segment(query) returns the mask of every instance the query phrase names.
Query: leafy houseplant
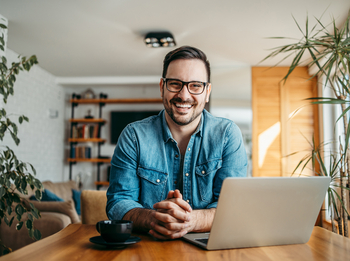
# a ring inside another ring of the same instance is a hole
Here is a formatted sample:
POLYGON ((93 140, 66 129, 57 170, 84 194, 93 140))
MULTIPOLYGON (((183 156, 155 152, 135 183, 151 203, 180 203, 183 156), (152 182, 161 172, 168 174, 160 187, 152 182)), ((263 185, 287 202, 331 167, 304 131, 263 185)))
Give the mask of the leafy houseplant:
MULTIPOLYGON (((20 161, 12 150, 7 146, 0 145, 0 223, 4 222, 9 226, 16 222, 16 229, 20 230, 24 224, 28 230, 29 236, 34 239, 38 240, 42 237, 39 230, 35 229, 33 223, 34 219, 40 218, 40 212, 35 208, 33 204, 28 202, 19 195, 28 195, 27 185, 35 192, 35 197, 40 200, 42 195, 41 191, 43 187, 41 182, 33 176, 36 174, 34 167, 31 164, 20 161)), ((4 104, 6 104, 9 96, 14 94, 14 84, 16 80, 16 76, 19 72, 24 70, 29 71, 32 66, 38 63, 35 55, 29 58, 21 57, 17 63, 13 63, 8 69, 6 57, 2 56, 0 63, 0 93, 3 97, 4 104)), ((5 134, 10 134, 16 145, 19 145, 20 140, 17 136, 18 130, 17 124, 12 121, 4 108, 0 108, 0 140, 3 141, 5 134)), ((4 51, 5 42, 4 39, 4 33, 0 37, 0 49, 4 51)), ((0 245, 4 248, 4 255, 12 250, 0 241, 0 245)), ((20 124, 24 121, 30 121, 26 116, 20 115, 18 119, 20 124)), ((7 29, 6 25, 0 23, 0 28, 7 29)))
MULTIPOLYGON (((339 233, 348 237, 348 201, 346 198, 346 190, 349 190, 350 176, 350 159, 349 142, 350 132, 348 114, 350 107, 350 82, 349 78, 350 72, 350 12, 343 28, 337 28, 334 18, 329 29, 317 18, 315 27, 309 28, 308 18, 306 21, 306 27, 304 32, 296 21, 296 23, 302 35, 301 39, 294 43, 275 48, 273 52, 264 59, 265 60, 281 54, 288 54, 283 60, 290 56, 294 57, 287 74, 284 78, 285 82, 295 68, 300 65, 305 64, 312 68, 315 67, 317 72, 311 76, 323 80, 324 86, 332 90, 333 97, 310 97, 311 104, 327 104, 340 106, 341 111, 337 119, 334 124, 338 126, 342 122, 343 133, 338 137, 334 133, 335 141, 339 141, 334 149, 328 149, 329 145, 333 141, 316 144, 312 141, 310 143, 312 147, 311 153, 302 158, 293 173, 299 168, 302 172, 307 166, 309 162, 312 162, 312 169, 316 175, 330 176, 332 181, 331 185, 328 189, 328 204, 330 211, 333 231, 336 232, 334 220, 338 222, 339 233), (302 58, 307 53, 311 57, 302 62, 302 58)), ((276 37, 280 39, 289 39, 285 37, 276 37)))

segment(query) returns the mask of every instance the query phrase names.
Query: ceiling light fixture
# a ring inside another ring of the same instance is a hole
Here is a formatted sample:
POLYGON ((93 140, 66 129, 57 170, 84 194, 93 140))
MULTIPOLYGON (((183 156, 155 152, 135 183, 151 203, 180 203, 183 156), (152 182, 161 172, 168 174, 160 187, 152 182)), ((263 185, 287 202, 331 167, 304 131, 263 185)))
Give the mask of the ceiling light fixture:
POLYGON ((172 34, 168 32, 151 32, 147 33, 144 39, 144 41, 148 47, 171 47, 176 45, 174 38, 172 34))

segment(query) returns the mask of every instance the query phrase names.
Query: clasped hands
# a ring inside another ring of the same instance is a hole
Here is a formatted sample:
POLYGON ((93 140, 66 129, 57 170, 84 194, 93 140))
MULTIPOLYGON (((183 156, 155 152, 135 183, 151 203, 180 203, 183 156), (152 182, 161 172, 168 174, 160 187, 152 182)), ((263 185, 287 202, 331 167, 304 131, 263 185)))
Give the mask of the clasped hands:
POLYGON ((152 212, 153 221, 151 223, 151 230, 148 232, 153 236, 161 240, 174 239, 179 238, 183 236, 194 229, 195 222, 192 209, 188 203, 182 199, 182 195, 178 189, 174 191, 169 191, 168 195, 166 199, 153 205, 153 207, 156 211, 152 212))

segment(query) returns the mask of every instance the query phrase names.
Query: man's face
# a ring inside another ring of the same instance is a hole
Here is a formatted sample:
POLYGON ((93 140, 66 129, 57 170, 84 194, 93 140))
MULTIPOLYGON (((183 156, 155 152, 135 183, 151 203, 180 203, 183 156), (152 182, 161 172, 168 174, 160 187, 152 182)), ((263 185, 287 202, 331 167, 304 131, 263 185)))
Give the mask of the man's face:
MULTIPOLYGON (((172 121, 178 125, 184 126, 191 123, 198 124, 200 119, 200 116, 205 106, 205 103, 209 101, 209 96, 211 89, 211 85, 208 84, 203 93, 198 95, 194 95, 188 92, 187 85, 182 88, 181 92, 177 93, 169 92, 166 88, 165 83, 161 79, 160 86, 161 95, 166 112, 172 121)), ((167 78, 177 79, 185 82, 194 81, 207 82, 208 78, 204 62, 198 59, 179 59, 171 62, 168 67, 166 77, 167 78)))

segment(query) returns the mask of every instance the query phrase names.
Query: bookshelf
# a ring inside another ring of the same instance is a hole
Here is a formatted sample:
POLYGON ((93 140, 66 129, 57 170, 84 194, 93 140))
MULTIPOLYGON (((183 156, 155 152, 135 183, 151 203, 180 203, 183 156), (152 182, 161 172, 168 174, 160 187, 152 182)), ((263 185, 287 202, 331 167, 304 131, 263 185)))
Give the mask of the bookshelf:
MULTIPOLYGON (((100 156, 101 146, 106 143, 106 139, 102 139, 100 134, 101 132, 101 127, 107 124, 107 120, 102 118, 102 108, 107 104, 133 104, 162 103, 162 99, 145 99, 141 98, 135 99, 110 99, 106 98, 86 99, 78 99, 76 94, 73 93, 70 100, 71 106, 71 118, 69 119, 70 127, 70 136, 68 140, 70 147, 70 155, 68 159, 69 167, 69 178, 72 179, 73 165, 82 162, 89 162, 97 165, 97 175, 95 183, 97 190, 103 186, 108 186, 110 182, 100 180, 100 168, 102 164, 110 164, 112 158, 105 158, 100 156), (98 114, 99 114, 98 118, 75 118, 74 113, 79 104, 95 104, 99 107, 98 114), (86 143, 91 143, 95 146, 97 146, 97 155, 91 155, 91 146, 90 149, 90 155, 89 153, 89 149, 81 149, 83 148, 87 148, 86 143)), ((100 97, 106 97, 108 96, 102 93, 101 92, 100 97)))

